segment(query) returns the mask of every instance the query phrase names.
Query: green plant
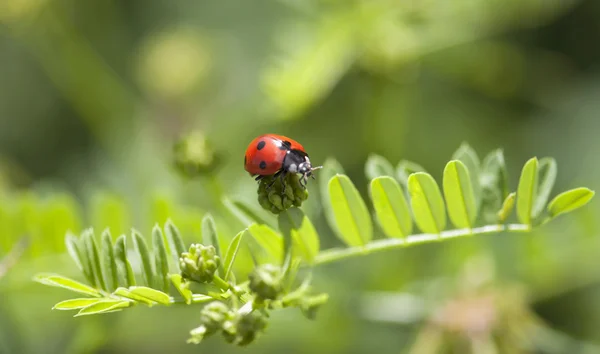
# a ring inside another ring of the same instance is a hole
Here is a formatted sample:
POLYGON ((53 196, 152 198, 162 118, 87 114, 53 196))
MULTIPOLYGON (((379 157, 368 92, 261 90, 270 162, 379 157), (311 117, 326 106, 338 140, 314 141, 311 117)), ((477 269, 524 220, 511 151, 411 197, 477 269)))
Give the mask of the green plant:
MULTIPOLYGON (((328 300, 328 294, 313 294, 310 284, 311 269, 319 265, 358 256, 429 242, 438 242, 453 238, 501 232, 528 232, 565 213, 583 206, 593 198, 594 192, 586 188, 577 188, 561 193, 548 202, 557 172, 556 163, 553 158, 531 159, 523 167, 516 192, 510 192, 502 150, 491 151, 482 161, 468 144, 462 144, 444 170, 441 190, 433 177, 417 164, 403 160, 395 167, 383 157, 372 155, 366 163, 365 172, 370 180, 369 193, 378 227, 374 227, 368 206, 353 183, 334 159, 327 160, 319 176, 322 202, 326 217, 334 233, 346 247, 321 250, 319 237, 310 219, 291 201, 265 199, 263 184, 258 186, 259 205, 277 215, 277 227, 258 217, 257 207, 238 202, 225 204, 248 226, 229 241, 226 248, 210 213, 203 217, 201 235, 195 237, 196 243, 187 248, 176 226, 170 221, 152 228, 152 249, 136 229, 131 232, 134 253, 129 254, 126 235, 114 239, 108 229, 102 232, 99 244, 92 229, 85 230, 79 238, 69 233, 66 238, 67 249, 86 279, 86 284, 55 274, 38 274, 34 280, 46 285, 61 287, 86 295, 58 303, 53 308, 63 310, 78 310, 77 316, 116 312, 138 305, 152 306, 207 303, 199 313, 200 326, 191 331, 189 342, 198 343, 207 336, 219 333, 229 342, 239 345, 249 345, 266 326, 270 312, 288 308, 298 308, 309 318, 314 318, 317 310, 328 300), (253 263, 236 267, 236 261, 243 252, 251 256, 253 263), (515 207, 517 223, 510 222, 515 207), (448 230, 448 219, 455 228, 448 230), (422 233, 414 233, 415 224, 422 233), (385 237, 375 239, 379 232, 385 237)), ((293 179, 285 179, 290 191, 296 189, 293 179)), ((276 191, 284 185, 273 185, 276 191)))

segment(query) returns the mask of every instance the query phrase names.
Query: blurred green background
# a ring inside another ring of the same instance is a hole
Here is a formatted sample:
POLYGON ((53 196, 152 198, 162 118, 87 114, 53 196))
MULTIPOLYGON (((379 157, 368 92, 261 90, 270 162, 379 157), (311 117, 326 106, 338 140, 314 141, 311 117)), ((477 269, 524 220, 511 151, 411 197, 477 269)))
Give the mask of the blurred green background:
MULTIPOLYGON (((64 231, 111 227, 114 236, 135 226, 147 235, 154 224, 173 217, 191 243, 205 211, 215 215, 221 236, 228 240, 244 227, 221 205, 222 196, 256 202, 256 184, 242 168, 242 156, 248 143, 258 134, 272 132, 287 135, 303 143, 315 164, 334 157, 367 198, 364 164, 371 152, 384 156, 395 164, 402 158, 420 163, 439 180, 444 165, 461 142, 467 141, 482 155, 497 147, 504 148, 513 190, 522 164, 531 156, 554 156, 560 168, 555 192, 578 186, 600 188, 600 139, 600 2, 593 0, 413 0, 145 1, 1 0, 0 5, 0 258, 8 255, 23 234, 29 236, 30 246, 0 280, 0 353, 200 353, 241 351, 214 337, 198 346, 185 344, 189 330, 198 324, 199 307, 135 309, 121 313, 73 319, 71 314, 49 309, 69 294, 30 282, 33 274, 44 270, 78 276, 63 244, 64 231), (189 180, 174 168, 173 144, 191 131, 203 133, 213 147, 200 147, 203 154, 215 151, 219 162, 214 170, 189 180)), ((597 202, 573 214, 529 234, 498 234, 410 248, 324 266, 315 271, 315 288, 332 296, 316 321, 308 321, 294 311, 277 312, 261 340, 244 351, 255 353, 457 353, 564 353, 597 352, 600 345, 600 229, 597 202)), ((310 183, 311 197, 305 208, 328 247, 338 245, 319 209, 317 183, 310 183)))

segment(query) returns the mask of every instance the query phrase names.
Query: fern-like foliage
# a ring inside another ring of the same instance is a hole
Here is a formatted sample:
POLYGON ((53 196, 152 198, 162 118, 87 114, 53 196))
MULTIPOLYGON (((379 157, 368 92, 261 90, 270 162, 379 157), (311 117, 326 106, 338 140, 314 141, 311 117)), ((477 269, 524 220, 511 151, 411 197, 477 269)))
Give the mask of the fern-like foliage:
POLYGON ((90 228, 77 237, 69 233, 66 237, 67 249, 84 276, 86 284, 54 274, 40 274, 34 280, 46 285, 62 287, 84 295, 55 305, 54 309, 78 311, 76 316, 114 312, 138 305, 146 306, 202 303, 211 302, 203 310, 201 326, 191 331, 191 342, 198 343, 206 336, 221 332, 227 341, 241 345, 249 344, 266 326, 266 312, 295 306, 310 318, 327 299, 327 294, 311 295, 310 275, 302 279, 297 278, 299 269, 384 250, 458 237, 506 231, 525 232, 584 205, 592 199, 594 192, 586 188, 577 188, 561 193, 548 202, 557 172, 556 163, 553 158, 531 159, 523 166, 517 189, 510 188, 502 150, 491 151, 482 161, 469 145, 463 143, 445 167, 441 185, 419 165, 409 161, 402 161, 395 167, 383 157, 374 155, 367 160, 365 171, 369 179, 369 204, 360 194, 354 184, 335 160, 327 160, 319 176, 321 200, 326 220, 345 247, 321 250, 319 237, 313 224, 300 208, 293 207, 277 213, 275 224, 260 216, 262 208, 237 201, 228 201, 224 204, 248 227, 226 242, 220 238, 211 215, 206 215, 202 221, 202 233, 191 247, 185 245, 176 226, 169 220, 162 228, 157 225, 153 228, 150 248, 141 234, 133 229, 130 238, 134 248, 127 248, 128 239, 124 234, 114 240, 107 228, 98 241, 90 228), (246 251, 255 264, 236 266, 238 255, 246 251))
POLYGON ((214 299, 210 296, 199 294, 194 295, 185 287, 178 272, 180 255, 186 250, 178 229, 172 222, 168 221, 162 229, 157 225, 152 229, 152 248, 149 248, 144 237, 136 230, 132 230, 130 239, 133 244, 133 253, 127 248, 127 235, 122 235, 113 240, 109 229, 103 231, 98 244, 93 229, 87 229, 79 237, 69 233, 65 238, 67 250, 86 280, 87 284, 56 274, 39 274, 34 279, 43 284, 68 289, 88 297, 70 299, 56 304, 53 309, 64 310, 78 310, 77 316, 114 312, 140 304, 148 306, 161 305, 170 305, 178 302, 193 303, 204 302, 214 299), (172 289, 177 290, 175 296, 170 295, 172 289), (133 263, 138 265, 134 272, 133 263))

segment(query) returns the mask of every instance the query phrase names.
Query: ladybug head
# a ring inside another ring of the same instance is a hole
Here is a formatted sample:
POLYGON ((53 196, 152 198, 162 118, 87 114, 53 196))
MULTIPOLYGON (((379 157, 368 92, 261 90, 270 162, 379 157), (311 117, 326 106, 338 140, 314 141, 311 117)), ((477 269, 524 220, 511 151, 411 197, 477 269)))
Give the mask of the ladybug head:
POLYGON ((312 165, 308 157, 309 156, 305 156, 304 161, 298 165, 298 173, 302 174, 302 176, 300 180, 303 185, 306 185, 308 177, 312 177, 314 179, 313 171, 314 171, 323 167, 322 166, 312 167, 312 165))

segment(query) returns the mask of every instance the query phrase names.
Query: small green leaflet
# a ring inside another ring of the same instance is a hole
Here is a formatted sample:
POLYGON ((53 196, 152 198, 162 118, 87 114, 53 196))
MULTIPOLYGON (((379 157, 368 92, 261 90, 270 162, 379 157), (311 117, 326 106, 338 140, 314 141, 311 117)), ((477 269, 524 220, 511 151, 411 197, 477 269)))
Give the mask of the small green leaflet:
POLYGON ((87 315, 91 315, 112 312, 131 306, 133 302, 126 300, 110 300, 106 299, 108 300, 99 301, 95 303, 81 309, 75 316, 76 317, 87 315))
POLYGON ((112 294, 119 296, 138 302, 143 303, 149 306, 153 306, 157 303, 142 296, 141 296, 131 293, 128 289, 121 287, 120 287, 112 294))
POLYGON ((136 285, 135 276, 131 265, 127 257, 126 236, 121 234, 117 239, 114 247, 115 251, 115 258, 121 273, 122 273, 128 287, 136 285))
POLYGON ((76 281, 69 278, 54 274, 39 274, 34 277, 34 281, 38 282, 45 285, 67 289, 76 292, 96 297, 101 297, 100 292, 95 289, 76 281))
MULTIPOLYGON (((223 257, 220 246, 217 232, 215 222, 211 214, 206 214, 202 221, 202 237, 203 241, 206 246, 210 245, 214 246, 216 251, 216 255, 223 260, 222 256, 223 257)), ((219 269, 220 276, 224 273, 221 262, 219 269)))
POLYGON ((226 252, 224 263, 223 262, 225 271, 224 280, 227 281, 232 270, 242 239, 245 233, 248 232, 247 229, 238 233, 231 241, 226 252))
POLYGON ((267 253, 269 261, 279 264, 283 261, 284 249, 283 239, 282 236, 266 225, 253 224, 248 227, 248 230, 258 245, 267 253))
POLYGON ((546 206, 557 176, 557 166, 556 161, 552 158, 547 157, 539 160, 539 165, 538 169, 539 173, 539 180, 537 193, 532 211, 532 218, 537 218, 544 210, 546 206))
POLYGON ((519 221, 525 224, 530 225, 532 221, 532 210, 537 193, 538 179, 538 159, 535 157, 527 161, 522 170, 517 191, 517 214, 519 221))
POLYGON ((71 257, 75 262, 78 267, 83 273, 88 282, 93 285, 96 283, 91 265, 87 258, 87 252, 83 249, 83 246, 79 239, 73 234, 70 231, 65 238, 66 247, 71 257))
POLYGON ((558 195, 549 203, 548 208, 548 212, 552 218, 557 216, 561 214, 569 212, 581 207, 588 203, 594 196, 595 192, 587 188, 580 187, 562 193, 558 195))
POLYGON ((408 180, 408 187, 411 199, 411 203, 415 220, 418 226, 423 232, 428 233, 438 234, 446 228, 446 218, 445 207, 439 187, 431 175, 423 172, 411 174, 408 180))
POLYGON ((96 242, 94 233, 92 229, 88 229, 87 231, 83 233, 82 238, 83 244, 87 252, 87 257, 92 269, 94 275, 97 281, 97 285, 102 289, 108 291, 108 289, 104 280, 98 247, 96 242))
POLYGON ((162 290, 167 293, 169 292, 169 281, 168 277, 169 267, 169 262, 165 245, 163 234, 161 228, 156 224, 152 230, 152 238, 154 258, 155 264, 156 278, 156 282, 162 286, 162 290))
POLYGON ((476 210, 479 210, 479 206, 481 201, 481 186, 480 182, 481 168, 481 164, 479 158, 477 154, 471 146, 468 143, 464 142, 461 145, 453 155, 452 159, 461 161, 465 166, 469 172, 476 210))
POLYGON ((365 203, 355 186, 346 175, 335 175, 329 182, 329 192, 331 205, 338 229, 344 242, 350 246, 361 246, 370 242, 373 236, 373 228, 369 212, 365 203))
POLYGON ((170 277, 172 283, 175 287, 188 305, 192 303, 192 298, 193 294, 191 290, 189 289, 188 284, 184 282, 180 274, 171 274, 170 277))
POLYGON ((393 165, 385 158, 379 155, 371 154, 368 158, 365 167, 365 173, 368 179, 371 180, 377 177, 384 176, 394 176, 395 173, 393 165))
POLYGON ((313 225, 306 215, 299 208, 291 208, 279 214, 279 228, 283 234, 291 240, 295 251, 298 251, 301 255, 308 263, 312 263, 320 248, 319 238, 313 225))
POLYGON ((182 239, 180 232, 173 222, 169 219, 165 224, 164 228, 172 259, 175 266, 179 271, 179 261, 180 255, 186 251, 185 245, 182 239))
POLYGON ((392 237, 401 238, 411 234, 413 226, 411 213, 405 195, 397 181, 391 177, 384 176, 373 179, 370 184, 370 193, 378 222, 387 237, 392 237))
POLYGON ((171 305, 171 299, 169 295, 163 292, 147 287, 139 286, 135 286, 128 289, 131 294, 137 295, 160 304, 167 305, 171 305))
POLYGON ((61 310, 70 310, 81 309, 89 306, 98 302, 104 301, 104 298, 74 298, 76 299, 71 299, 60 302, 55 305, 52 309, 61 310))
POLYGON ((513 192, 508 195, 504 201, 501 210, 498 211, 497 216, 498 221, 502 223, 506 221, 510 215, 514 207, 516 197, 516 193, 513 192))
POLYGON ((151 287, 154 285, 154 272, 152 263, 149 251, 146 244, 145 240, 141 234, 137 230, 132 230, 132 235, 134 247, 140 259, 142 266, 142 271, 145 280, 145 284, 151 287))
POLYGON ((480 177, 481 188, 497 190, 501 199, 505 198, 509 193, 508 184, 508 177, 504 157, 504 153, 502 149, 497 149, 490 152, 485 158, 482 164, 482 171, 480 177))
POLYGON ((338 238, 342 238, 341 234, 337 228, 337 226, 331 204, 331 199, 329 195, 329 181, 337 174, 344 174, 343 168, 339 162, 332 158, 327 158, 323 164, 323 167, 319 173, 318 182, 321 200, 326 219, 329 226, 331 228, 338 238))
POLYGON ((476 203, 468 168, 459 160, 452 160, 445 166, 443 177, 443 188, 449 216, 453 224, 459 228, 473 228, 477 214, 476 203))
POLYGON ((407 187, 408 183, 408 179, 411 174, 419 172, 426 172, 426 170, 420 165, 414 162, 406 160, 401 160, 398 164, 396 168, 396 176, 398 180, 403 186, 407 187))
POLYGON ((115 290, 119 285, 118 269, 114 252, 112 241, 112 237, 108 228, 102 234, 101 238, 102 244, 102 252, 103 260, 102 264, 104 268, 103 273, 106 279, 105 280, 108 287, 110 291, 115 290))

